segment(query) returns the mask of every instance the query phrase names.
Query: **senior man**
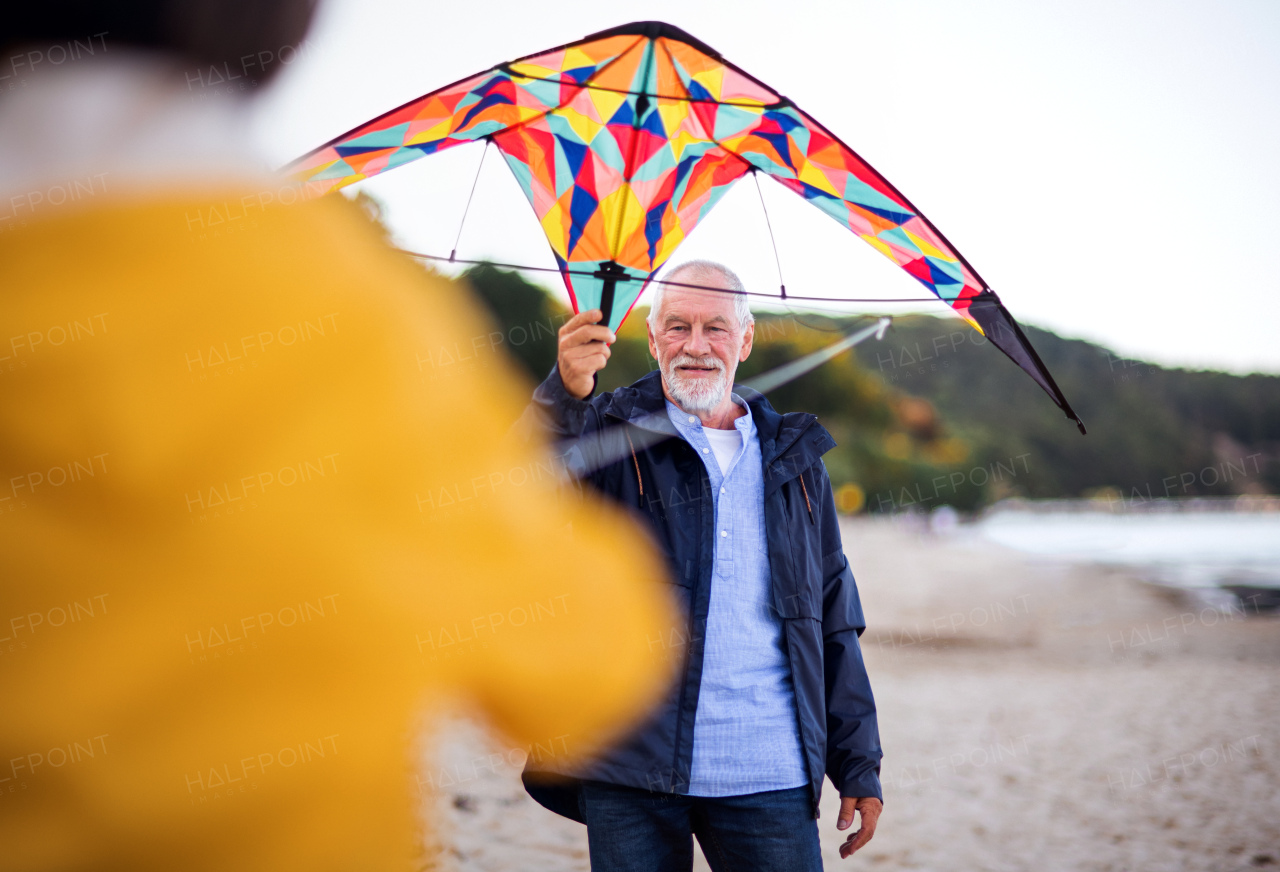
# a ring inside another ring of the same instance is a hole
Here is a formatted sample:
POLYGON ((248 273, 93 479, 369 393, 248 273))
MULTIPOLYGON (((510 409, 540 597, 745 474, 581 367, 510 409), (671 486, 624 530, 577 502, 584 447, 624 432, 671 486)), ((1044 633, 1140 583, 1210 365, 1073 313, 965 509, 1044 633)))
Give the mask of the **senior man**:
POLYGON ((557 366, 535 393, 531 410, 559 437, 577 446, 576 459, 595 488, 642 515, 663 550, 687 623, 650 642, 682 663, 669 696, 638 731, 567 785, 527 774, 530 792, 548 808, 587 823, 592 872, 674 872, 691 869, 695 835, 713 870, 822 870, 816 819, 823 774, 829 776, 842 797, 837 829, 848 829, 858 811, 861 826, 839 849, 846 858, 871 840, 882 805, 878 774, 881 755, 875 707, 858 640, 865 625, 856 586, 842 549, 831 486, 821 456, 836 443, 811 413, 777 413, 761 394, 733 385, 736 368, 751 354, 755 325, 741 280, 724 265, 695 260, 680 267, 656 286, 648 319, 648 346, 660 368, 627 387, 592 398, 596 375, 607 363, 614 338, 596 309, 576 315, 560 329, 557 366))

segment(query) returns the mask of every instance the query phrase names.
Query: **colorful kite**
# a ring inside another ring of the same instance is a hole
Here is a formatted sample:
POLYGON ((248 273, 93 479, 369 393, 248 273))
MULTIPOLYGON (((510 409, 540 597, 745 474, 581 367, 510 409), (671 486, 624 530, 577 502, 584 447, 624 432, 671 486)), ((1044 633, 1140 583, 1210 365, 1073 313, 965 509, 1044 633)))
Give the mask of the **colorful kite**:
POLYGON ((414 100, 339 137, 288 167, 294 178, 328 192, 454 146, 484 140, 498 147, 529 199, 554 253, 576 310, 600 308, 615 331, 659 269, 735 181, 752 172, 764 172, 827 213, 899 265, 1021 366, 1085 432, 1084 428, 1025 336, 991 289, 923 214, 851 149, 796 106, 688 34, 663 22, 636 22, 596 34, 581 41, 507 63, 414 100))

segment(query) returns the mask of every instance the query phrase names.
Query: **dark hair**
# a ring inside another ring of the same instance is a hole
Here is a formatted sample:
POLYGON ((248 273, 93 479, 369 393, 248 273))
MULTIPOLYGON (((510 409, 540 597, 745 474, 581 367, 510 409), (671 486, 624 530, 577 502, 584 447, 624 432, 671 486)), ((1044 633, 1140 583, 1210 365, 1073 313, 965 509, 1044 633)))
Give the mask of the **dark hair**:
POLYGON ((264 82, 280 69, 282 48, 295 50, 305 35, 312 20, 316 0, 115 0, 35 0, 28 0, 0 17, 0 51, 6 56, 23 48, 38 51, 43 47, 99 40, 108 53, 115 46, 160 51, 193 66, 220 65, 241 66, 241 58, 254 56, 253 79, 264 82))

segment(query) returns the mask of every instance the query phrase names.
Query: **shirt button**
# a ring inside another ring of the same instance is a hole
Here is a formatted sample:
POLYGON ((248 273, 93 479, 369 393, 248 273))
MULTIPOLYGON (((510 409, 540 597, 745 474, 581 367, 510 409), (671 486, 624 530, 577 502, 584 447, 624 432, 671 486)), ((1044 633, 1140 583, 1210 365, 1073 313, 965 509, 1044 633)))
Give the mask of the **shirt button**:
POLYGON ((696 420, 697 420, 695 416, 688 416, 688 423, 692 424, 696 422, 696 420))
POLYGON ((709 453, 710 448, 703 448, 702 451, 705 454, 709 453))
POLYGON ((721 487, 720 489, 720 493, 722 493, 722 494, 726 492, 726 488, 725 487, 721 487))
POLYGON ((722 530, 721 533, 721 537, 723 538, 728 536, 727 530, 722 530))

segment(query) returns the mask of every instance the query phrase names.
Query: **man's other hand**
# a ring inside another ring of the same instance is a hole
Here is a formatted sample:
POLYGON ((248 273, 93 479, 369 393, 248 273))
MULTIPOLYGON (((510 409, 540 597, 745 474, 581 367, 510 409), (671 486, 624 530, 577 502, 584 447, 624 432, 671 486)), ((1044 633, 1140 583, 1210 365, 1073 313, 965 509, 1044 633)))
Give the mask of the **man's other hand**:
POLYGON ((860 798, 842 797, 840 810, 837 823, 837 829, 844 830, 852 826, 855 809, 860 815, 860 828, 841 845, 840 854, 842 859, 847 858, 868 843, 874 835, 878 819, 883 809, 882 801, 874 797, 860 798))
POLYGON ((615 334, 605 326, 598 324, 602 317, 602 313, 598 308, 577 314, 559 329, 557 366, 562 381, 567 391, 577 399, 584 399, 593 391, 595 374, 604 367, 611 353, 608 345, 617 340, 615 334))

